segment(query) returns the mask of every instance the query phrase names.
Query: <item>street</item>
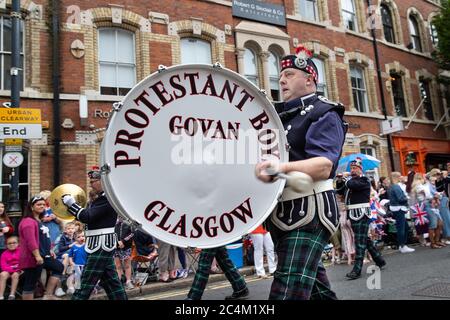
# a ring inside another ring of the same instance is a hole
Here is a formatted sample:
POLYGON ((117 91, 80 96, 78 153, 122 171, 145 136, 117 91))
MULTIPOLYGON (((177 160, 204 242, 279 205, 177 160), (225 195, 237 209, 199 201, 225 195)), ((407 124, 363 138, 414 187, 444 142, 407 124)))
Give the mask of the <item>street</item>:
MULTIPOLYGON (((450 247, 433 250, 429 248, 415 246, 415 253, 401 254, 397 251, 384 251, 387 264, 378 279, 376 274, 367 274, 367 267, 373 263, 365 264, 362 277, 353 281, 345 279, 345 274, 351 270, 347 264, 333 265, 327 266, 327 273, 333 289, 341 300, 397 300, 450 299, 450 247)), ((250 300, 267 300, 272 278, 262 280, 253 275, 246 278, 250 292, 250 300)), ((208 286, 202 300, 223 300, 225 296, 231 294, 231 287, 227 281, 219 281, 208 286)), ((190 288, 184 288, 171 291, 165 291, 160 293, 137 297, 136 300, 184 300, 190 288)))

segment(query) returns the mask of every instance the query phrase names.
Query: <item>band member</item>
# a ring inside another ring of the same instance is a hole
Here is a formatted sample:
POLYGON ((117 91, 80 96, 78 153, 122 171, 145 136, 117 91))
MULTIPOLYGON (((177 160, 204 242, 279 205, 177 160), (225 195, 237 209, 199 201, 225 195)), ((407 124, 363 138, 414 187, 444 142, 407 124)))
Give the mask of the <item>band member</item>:
POLYGON ((370 196, 371 186, 370 181, 367 177, 363 175, 362 159, 358 158, 350 163, 351 173, 350 179, 338 178, 336 182, 336 188, 338 193, 344 195, 345 203, 347 211, 347 215, 350 220, 355 237, 355 244, 356 250, 354 266, 351 272, 345 276, 352 280, 360 277, 366 250, 367 249, 378 267, 383 267, 386 263, 375 247, 372 241, 368 236, 370 221, 370 196))
MULTIPOLYGON (((296 51, 296 55, 284 56, 281 62, 280 84, 284 102, 275 106, 283 123, 289 145, 289 162, 278 164, 278 171, 284 173, 299 171, 310 175, 315 182, 303 193, 294 192, 291 188, 285 188, 281 201, 266 223, 267 227, 273 238, 278 259, 278 266, 275 272, 269 299, 336 299, 336 295, 331 289, 321 258, 322 252, 330 237, 337 229, 339 222, 339 216, 333 184, 333 180, 345 138, 346 126, 343 120, 344 106, 317 95, 318 70, 311 58, 311 53, 301 45, 296 51)), ((269 159, 256 165, 255 172, 257 178, 264 182, 269 183, 275 179, 273 175, 268 174, 267 169, 274 166, 274 162, 269 159)))
POLYGON ((225 274, 226 277, 231 284, 233 289, 232 295, 225 297, 225 300, 239 300, 248 298, 249 292, 245 281, 229 257, 226 247, 222 246, 217 248, 203 249, 200 254, 198 268, 190 290, 187 297, 187 300, 200 300, 202 296, 208 281, 211 265, 215 257, 218 264, 225 274))
POLYGON ((117 237, 114 229, 117 219, 117 214, 108 201, 103 190, 100 179, 100 172, 98 167, 93 167, 93 170, 89 171, 88 175, 92 189, 99 195, 91 204, 89 208, 85 209, 76 203, 74 197, 70 195, 63 195, 62 200, 64 204, 68 207, 68 212, 75 216, 76 219, 86 224, 85 237, 86 235, 86 251, 88 255, 87 261, 81 279, 81 287, 72 295, 72 300, 88 300, 98 281, 105 290, 110 300, 127 300, 127 296, 122 284, 118 277, 114 261, 113 254, 117 244, 117 237))

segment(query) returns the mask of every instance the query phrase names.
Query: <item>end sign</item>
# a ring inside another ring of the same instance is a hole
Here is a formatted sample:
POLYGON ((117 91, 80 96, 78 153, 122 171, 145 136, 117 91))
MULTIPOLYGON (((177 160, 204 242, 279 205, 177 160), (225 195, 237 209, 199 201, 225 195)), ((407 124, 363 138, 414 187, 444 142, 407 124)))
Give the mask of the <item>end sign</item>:
POLYGON ((14 138, 25 139, 38 139, 42 138, 41 110, 28 108, 0 108, 0 139, 10 139, 14 138))

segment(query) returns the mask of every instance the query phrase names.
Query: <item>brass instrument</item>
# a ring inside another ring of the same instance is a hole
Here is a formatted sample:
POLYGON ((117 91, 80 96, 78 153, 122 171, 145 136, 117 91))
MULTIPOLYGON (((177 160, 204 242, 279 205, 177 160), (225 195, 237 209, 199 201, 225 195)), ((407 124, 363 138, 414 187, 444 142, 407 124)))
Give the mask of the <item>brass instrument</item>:
POLYGON ((51 193, 49 199, 49 205, 55 215, 59 218, 66 221, 71 221, 76 218, 68 212, 68 208, 62 201, 62 196, 68 194, 72 195, 75 199, 77 204, 78 204, 82 207, 85 207, 87 202, 87 197, 85 191, 80 187, 76 185, 72 184, 62 184, 54 189, 51 193))

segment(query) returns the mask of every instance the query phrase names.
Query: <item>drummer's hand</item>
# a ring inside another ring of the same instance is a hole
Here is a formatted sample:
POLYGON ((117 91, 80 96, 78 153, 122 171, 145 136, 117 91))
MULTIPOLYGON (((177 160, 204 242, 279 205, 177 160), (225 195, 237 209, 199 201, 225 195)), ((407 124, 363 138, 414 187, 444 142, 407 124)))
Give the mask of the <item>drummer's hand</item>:
POLYGON ((71 207, 76 201, 75 201, 74 197, 69 194, 67 194, 62 196, 62 201, 67 207, 71 207))
POLYGON ((274 162, 272 161, 264 161, 259 163, 258 163, 255 168, 255 174, 258 179, 266 183, 272 182, 275 181, 274 177, 273 175, 269 175, 266 171, 266 169, 270 167, 274 167, 274 162))

